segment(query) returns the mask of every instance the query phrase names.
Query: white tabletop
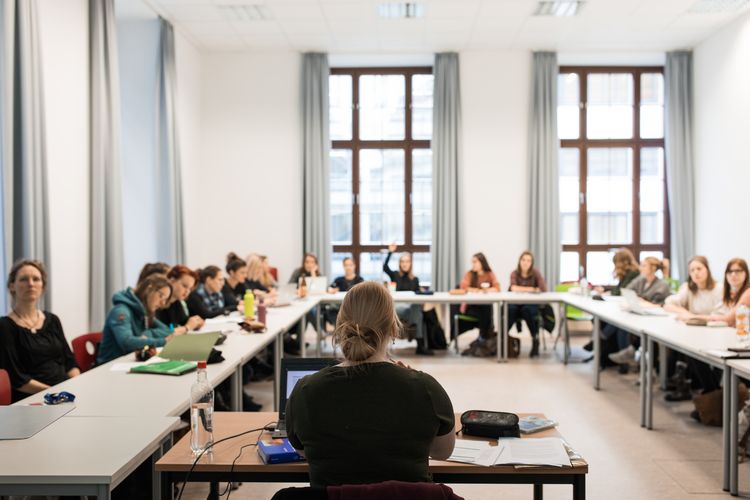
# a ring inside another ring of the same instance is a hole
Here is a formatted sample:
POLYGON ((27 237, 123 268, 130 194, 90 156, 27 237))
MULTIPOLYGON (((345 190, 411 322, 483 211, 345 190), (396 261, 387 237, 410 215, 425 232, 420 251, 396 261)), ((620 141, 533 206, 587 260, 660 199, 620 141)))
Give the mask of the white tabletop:
POLYGON ((109 484, 113 487, 155 451, 165 437, 177 427, 179 419, 172 417, 84 417, 80 418, 67 416, 47 427, 29 439, 22 440, 0 441, 0 484, 109 484))
MULTIPOLYGON (((432 294, 418 294, 408 291, 391 292, 395 303, 428 303, 457 304, 461 303, 482 304, 491 304, 503 302, 518 303, 540 303, 561 302, 567 294, 555 292, 535 293, 501 292, 471 292, 463 294, 452 294, 448 292, 436 292, 432 294)), ((314 298, 324 303, 337 303, 342 302, 346 294, 344 291, 339 293, 320 295, 314 298)))
POLYGON ((731 359, 727 360, 727 364, 733 368, 739 375, 746 378, 750 378, 750 359, 731 359))

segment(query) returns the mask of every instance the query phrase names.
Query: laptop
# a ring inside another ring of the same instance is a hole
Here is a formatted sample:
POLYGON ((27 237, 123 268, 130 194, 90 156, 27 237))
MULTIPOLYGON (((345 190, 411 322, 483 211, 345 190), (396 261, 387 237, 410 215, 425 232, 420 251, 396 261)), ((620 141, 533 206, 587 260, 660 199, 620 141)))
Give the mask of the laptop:
POLYGON ((279 415, 276 429, 272 433, 272 438, 283 438, 287 437, 286 431, 285 416, 286 404, 297 382, 305 376, 313 374, 326 367, 336 365, 340 362, 334 358, 282 358, 280 369, 280 379, 278 399, 279 403, 279 415))
POLYGON ((642 305, 638 296, 635 291, 623 288, 621 289, 621 293, 625 300, 625 309, 635 314, 651 316, 665 316, 668 314, 661 308, 649 308, 642 305))
POLYGON ((278 288, 278 294, 276 300, 270 307, 282 307, 291 305, 292 301, 297 298, 297 291, 296 284, 293 283, 289 284, 284 284, 278 288))
POLYGON ((176 336, 169 342, 165 346, 159 354, 159 357, 171 361, 203 361, 207 360, 213 347, 221 336, 221 332, 208 332, 206 333, 194 333, 176 336))
POLYGON ((327 292, 328 284, 328 278, 325 276, 320 276, 316 277, 305 277, 309 295, 322 295, 327 292))

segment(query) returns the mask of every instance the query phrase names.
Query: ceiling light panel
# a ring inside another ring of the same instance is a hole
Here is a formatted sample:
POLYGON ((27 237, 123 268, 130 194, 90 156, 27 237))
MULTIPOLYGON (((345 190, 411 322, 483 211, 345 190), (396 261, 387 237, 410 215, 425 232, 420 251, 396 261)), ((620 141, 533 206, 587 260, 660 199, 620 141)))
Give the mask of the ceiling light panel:
POLYGON ((378 14, 381 18, 390 19, 411 19, 424 17, 425 13, 425 8, 424 4, 417 2, 391 2, 387 3, 378 4, 378 14))
POLYGON ((266 5, 262 4, 228 4, 220 4, 216 6, 220 11, 225 19, 237 22, 266 21, 272 18, 271 14, 266 5))
POLYGON ((551 1, 540 1, 534 13, 535 16, 544 16, 567 17, 574 16, 578 14, 585 3, 584 1, 576 0, 553 0, 551 1))
POLYGON ((733 13, 748 5, 750 0, 699 0, 688 9, 688 13, 704 13, 708 14, 725 13, 733 13))

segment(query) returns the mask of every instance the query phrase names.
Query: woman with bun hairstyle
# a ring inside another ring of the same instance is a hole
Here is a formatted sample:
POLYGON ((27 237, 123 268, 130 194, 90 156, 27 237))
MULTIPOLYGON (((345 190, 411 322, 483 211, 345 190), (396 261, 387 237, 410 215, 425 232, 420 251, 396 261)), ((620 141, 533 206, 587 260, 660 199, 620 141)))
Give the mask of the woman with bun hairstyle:
POLYGON ((376 483, 391 480, 414 482, 431 482, 428 466, 429 458, 443 460, 451 455, 455 442, 455 418, 451 401, 442 386, 431 376, 390 360, 387 354, 388 345, 399 336, 400 326, 391 295, 385 287, 375 282, 366 282, 354 286, 347 293, 341 306, 333 336, 344 355, 344 361, 339 365, 326 368, 303 378, 295 385, 286 407, 287 434, 292 445, 305 454, 309 465, 310 481, 313 487, 348 484, 376 483))
POLYGON ((247 287, 246 282, 248 274, 248 266, 246 262, 231 251, 227 256, 227 261, 225 267, 227 275, 222 291, 225 303, 228 308, 232 307, 237 308, 243 301, 247 287))

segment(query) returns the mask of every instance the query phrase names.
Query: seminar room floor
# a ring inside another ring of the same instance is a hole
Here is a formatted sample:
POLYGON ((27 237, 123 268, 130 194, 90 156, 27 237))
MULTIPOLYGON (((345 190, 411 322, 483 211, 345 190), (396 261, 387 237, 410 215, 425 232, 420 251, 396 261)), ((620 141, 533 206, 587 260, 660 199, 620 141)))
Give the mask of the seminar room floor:
MULTIPOLYGON (((498 364, 494 359, 462 357, 451 351, 441 351, 433 357, 414 356, 414 342, 398 341, 393 352, 394 357, 434 376, 447 391, 457 412, 469 409, 483 409, 516 412, 541 412, 559 422, 559 431, 591 464, 586 485, 588 499, 625 500, 678 500, 728 500, 732 496, 722 491, 722 434, 720 428, 708 427, 689 419, 692 402, 665 403, 660 390, 655 389, 654 430, 648 431, 639 426, 639 396, 636 374, 620 375, 610 367, 602 373, 601 391, 592 389, 592 363, 563 365, 552 348, 552 341, 548 336, 547 349, 538 359, 529 359, 530 338, 526 335, 522 340, 522 356, 505 364, 498 364)), ((532 499, 532 487, 528 485, 451 485, 455 492, 468 500, 503 499, 532 499)), ((230 497, 240 499, 269 499, 277 489, 294 485, 243 483, 230 497)), ((262 382, 247 385, 245 389, 270 411, 273 403, 272 382, 262 382)), ((544 498, 548 500, 571 499, 571 486, 551 485, 544 488, 544 498)), ((750 463, 740 464, 740 497, 750 498, 750 463)), ((206 484, 189 484, 183 498, 191 500, 205 499, 208 489, 206 484)), ((461 346, 467 345, 477 334, 470 332, 461 336, 461 346)), ((581 346, 589 337, 574 337, 571 344, 581 346)), ((308 330, 310 345, 314 343, 312 331, 308 330)))

